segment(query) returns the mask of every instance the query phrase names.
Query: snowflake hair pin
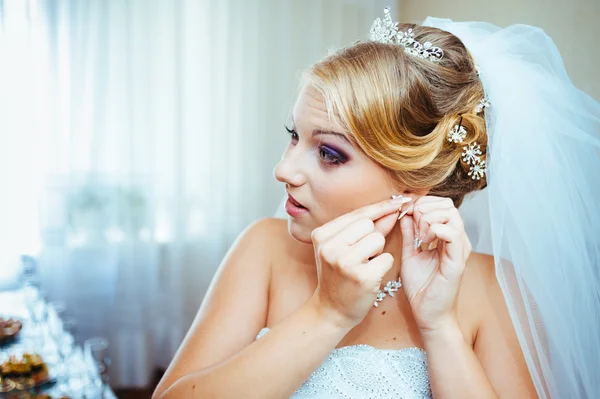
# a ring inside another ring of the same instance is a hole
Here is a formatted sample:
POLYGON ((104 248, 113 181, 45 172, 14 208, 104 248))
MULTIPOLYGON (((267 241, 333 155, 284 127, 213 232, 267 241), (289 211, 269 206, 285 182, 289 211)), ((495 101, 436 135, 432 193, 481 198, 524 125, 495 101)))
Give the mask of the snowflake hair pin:
MULTIPOLYGON (((486 161, 481 159, 482 152, 481 147, 477 142, 463 146, 463 151, 461 154, 462 160, 470 166, 468 176, 475 180, 475 179, 479 180, 486 175, 486 161)), ((462 125, 462 115, 459 123, 454 126, 450 131, 448 135, 448 141, 455 143, 462 143, 466 136, 467 132, 466 128, 462 125)))
POLYGON ((462 143, 466 136, 467 132, 466 128, 459 123, 459 124, 455 125, 449 132, 447 137, 449 142, 460 143, 462 143))
POLYGON ((470 172, 469 170, 468 174, 474 181, 475 179, 479 180, 484 177, 487 171, 486 168, 486 162, 485 160, 481 160, 477 159, 479 160, 473 164, 470 168, 470 172))
POLYGON ((374 22, 370 31, 370 39, 377 42, 400 45, 408 54, 435 62, 440 61, 443 57, 443 49, 433 46, 431 42, 426 42, 422 44, 414 38, 414 34, 411 28, 407 32, 399 31, 397 22, 393 22, 390 13, 390 7, 384 9, 384 19, 377 18, 374 22))
POLYGON ((480 160, 480 155, 482 155, 481 148, 475 141, 474 143, 467 146, 463 147, 462 158, 463 161, 470 165, 473 165, 480 160))
POLYGON ((481 99, 475 110, 476 114, 477 114, 481 113, 484 109, 490 107, 491 105, 491 103, 486 98, 482 98, 484 99, 481 99))

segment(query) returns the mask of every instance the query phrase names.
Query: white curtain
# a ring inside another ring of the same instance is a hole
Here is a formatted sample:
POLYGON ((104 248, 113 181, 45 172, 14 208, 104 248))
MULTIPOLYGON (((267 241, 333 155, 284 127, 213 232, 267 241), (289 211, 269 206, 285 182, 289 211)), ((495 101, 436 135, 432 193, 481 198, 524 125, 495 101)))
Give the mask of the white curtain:
POLYGON ((155 365, 166 367, 184 335, 225 252, 242 229, 258 218, 273 215, 283 191, 271 173, 288 139, 283 129, 293 103, 299 72, 332 49, 366 37, 373 19, 381 15, 385 2, 369 0, 177 0, 54 0, 0 0, 0 182, 3 194, 0 199, 0 258, 6 264, 21 252, 38 255, 47 297, 67 301, 67 312, 79 320, 79 339, 101 334, 111 340, 111 375, 114 386, 145 386, 155 365))

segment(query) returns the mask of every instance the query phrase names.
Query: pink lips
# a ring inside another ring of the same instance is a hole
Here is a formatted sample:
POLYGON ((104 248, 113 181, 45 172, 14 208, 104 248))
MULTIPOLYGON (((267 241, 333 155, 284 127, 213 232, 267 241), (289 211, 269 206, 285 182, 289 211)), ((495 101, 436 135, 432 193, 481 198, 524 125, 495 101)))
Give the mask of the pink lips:
POLYGON ((288 214, 293 217, 301 216, 302 215, 308 213, 308 209, 306 208, 301 204, 297 201, 288 193, 288 198, 285 204, 285 209, 288 214))

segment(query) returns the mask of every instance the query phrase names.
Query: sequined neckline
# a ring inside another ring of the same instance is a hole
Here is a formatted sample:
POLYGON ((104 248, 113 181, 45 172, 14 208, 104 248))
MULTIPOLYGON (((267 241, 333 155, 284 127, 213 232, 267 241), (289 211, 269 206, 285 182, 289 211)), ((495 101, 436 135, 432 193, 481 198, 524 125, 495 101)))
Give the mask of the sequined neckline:
MULTIPOLYGON (((384 353, 393 353, 408 352, 419 353, 424 355, 427 353, 424 349, 417 347, 411 347, 396 349, 384 349, 376 348, 370 345, 366 344, 352 344, 354 345, 349 345, 338 348, 334 348, 331 352, 340 353, 346 352, 352 350, 359 349, 384 353)), ((257 335, 257 339, 263 335, 271 329, 267 327, 263 327, 257 335)))

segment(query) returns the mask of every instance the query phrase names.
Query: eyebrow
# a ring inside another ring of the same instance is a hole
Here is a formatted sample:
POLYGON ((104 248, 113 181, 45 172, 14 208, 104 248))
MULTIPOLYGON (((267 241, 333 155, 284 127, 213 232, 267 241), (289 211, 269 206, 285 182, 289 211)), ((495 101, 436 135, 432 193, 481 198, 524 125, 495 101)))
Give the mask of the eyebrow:
MULTIPOLYGON (((341 138, 345 141, 351 146, 354 147, 354 145, 351 140, 349 140, 347 136, 341 133, 333 131, 328 131, 317 129, 316 129, 312 131, 312 136, 313 138, 319 135, 330 135, 337 136, 341 138)), ((295 122, 293 116, 291 118, 292 125, 295 129, 295 122)))
POLYGON ((348 138, 347 137, 347 136, 341 133, 333 131, 325 131, 317 129, 313 130, 312 135, 314 137, 320 135, 332 135, 340 137, 344 140, 350 145, 352 146, 352 144, 348 138))

